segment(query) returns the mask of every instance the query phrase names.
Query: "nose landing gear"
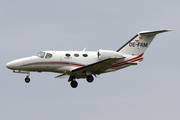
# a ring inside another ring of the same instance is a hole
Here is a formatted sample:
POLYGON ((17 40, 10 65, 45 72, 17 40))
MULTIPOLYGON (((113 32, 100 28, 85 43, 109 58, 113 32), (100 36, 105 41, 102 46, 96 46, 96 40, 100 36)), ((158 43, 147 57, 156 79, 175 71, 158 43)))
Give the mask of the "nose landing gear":
POLYGON ((28 75, 25 79, 25 82, 28 83, 30 82, 30 79, 28 75))
POLYGON ((27 83, 31 82, 30 81, 29 75, 31 74, 28 74, 25 79, 25 82, 27 83))

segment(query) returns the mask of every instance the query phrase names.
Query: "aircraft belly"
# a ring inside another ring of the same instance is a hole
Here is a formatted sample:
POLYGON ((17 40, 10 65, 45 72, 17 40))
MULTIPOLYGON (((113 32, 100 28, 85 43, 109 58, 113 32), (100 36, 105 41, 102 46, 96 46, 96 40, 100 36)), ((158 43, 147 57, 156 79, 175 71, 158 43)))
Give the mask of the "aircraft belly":
POLYGON ((53 72, 64 73, 71 73, 72 70, 80 67, 67 66, 62 66, 60 67, 59 67, 55 69, 53 69, 53 72))

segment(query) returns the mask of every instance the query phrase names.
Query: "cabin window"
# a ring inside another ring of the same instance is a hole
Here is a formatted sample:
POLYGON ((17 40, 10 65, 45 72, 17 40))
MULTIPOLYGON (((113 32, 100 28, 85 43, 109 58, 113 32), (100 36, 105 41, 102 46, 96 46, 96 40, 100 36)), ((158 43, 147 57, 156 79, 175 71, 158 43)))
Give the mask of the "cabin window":
POLYGON ((72 56, 68 53, 64 55, 67 57, 69 57, 72 56))
POLYGON ((45 54, 45 52, 40 52, 35 55, 41 58, 43 58, 45 54))
POLYGON ((83 54, 83 57, 88 57, 88 55, 87 54, 83 54))
POLYGON ((75 57, 79 57, 79 54, 74 54, 75 57))
POLYGON ((52 54, 51 53, 47 53, 45 57, 47 59, 52 57, 52 54))

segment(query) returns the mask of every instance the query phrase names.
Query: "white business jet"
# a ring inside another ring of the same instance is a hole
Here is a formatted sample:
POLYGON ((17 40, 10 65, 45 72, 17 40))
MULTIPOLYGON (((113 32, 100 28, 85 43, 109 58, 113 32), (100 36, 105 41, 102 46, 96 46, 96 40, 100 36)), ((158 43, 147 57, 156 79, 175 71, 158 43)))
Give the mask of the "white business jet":
POLYGON ((124 45, 116 51, 108 50, 100 50, 96 52, 97 51, 84 51, 86 50, 80 51, 44 51, 40 52, 33 56, 19 59, 10 62, 6 64, 6 67, 10 69, 15 73, 26 73, 27 75, 24 82, 29 83, 30 81, 30 77, 29 79, 30 72, 49 72, 62 73, 54 78, 61 78, 65 76, 69 76, 68 83, 69 81, 72 88, 76 88, 78 85, 76 79, 85 78, 89 83, 93 82, 94 78, 93 76, 96 76, 95 77, 100 74, 115 71, 132 65, 136 65, 143 60, 143 55, 146 50, 154 38, 157 34, 170 31, 171 30, 160 30, 158 31, 146 31, 140 32, 124 45))

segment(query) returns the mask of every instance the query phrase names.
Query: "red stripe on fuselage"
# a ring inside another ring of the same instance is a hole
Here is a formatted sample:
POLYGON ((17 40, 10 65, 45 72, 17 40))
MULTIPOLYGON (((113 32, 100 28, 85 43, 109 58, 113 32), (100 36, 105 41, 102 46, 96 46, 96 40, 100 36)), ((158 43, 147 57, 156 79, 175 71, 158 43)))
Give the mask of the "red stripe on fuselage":
POLYGON ((135 62, 143 59, 143 56, 142 58, 143 54, 142 54, 136 57, 122 62, 114 64, 112 67, 114 68, 115 67, 121 67, 119 66, 127 65, 129 61, 130 62, 135 62))

